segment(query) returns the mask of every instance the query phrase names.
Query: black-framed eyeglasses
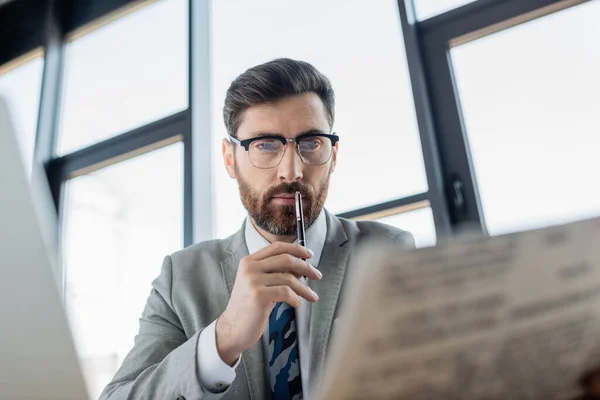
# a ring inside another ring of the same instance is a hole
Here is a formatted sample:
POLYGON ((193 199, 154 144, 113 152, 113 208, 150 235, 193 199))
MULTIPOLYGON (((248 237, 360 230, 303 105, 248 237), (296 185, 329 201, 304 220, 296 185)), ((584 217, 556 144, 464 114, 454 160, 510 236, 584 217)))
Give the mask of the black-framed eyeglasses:
POLYGON ((327 163, 330 159, 335 145, 339 140, 339 136, 335 134, 311 133, 307 133, 294 138, 289 139, 278 135, 267 135, 241 140, 229 135, 231 141, 243 147, 248 153, 252 165, 258 168, 265 169, 277 167, 280 163, 284 156, 287 143, 295 143, 295 148, 302 161, 306 164, 312 166, 318 166, 327 163))

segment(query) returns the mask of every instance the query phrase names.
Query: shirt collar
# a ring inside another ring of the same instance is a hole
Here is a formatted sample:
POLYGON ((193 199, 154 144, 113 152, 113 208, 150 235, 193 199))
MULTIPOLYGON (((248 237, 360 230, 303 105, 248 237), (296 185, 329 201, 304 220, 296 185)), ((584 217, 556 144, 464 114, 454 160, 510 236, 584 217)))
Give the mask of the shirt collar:
MULTIPOLYGON (((327 234, 327 223, 324 208, 315 221, 306 231, 306 235, 305 236, 308 248, 313 251, 314 255, 308 262, 313 266, 318 267, 327 234)), ((245 239, 249 254, 252 254, 271 244, 256 230, 249 216, 246 218, 245 231, 245 239)), ((293 243, 297 243, 296 239, 293 243)))

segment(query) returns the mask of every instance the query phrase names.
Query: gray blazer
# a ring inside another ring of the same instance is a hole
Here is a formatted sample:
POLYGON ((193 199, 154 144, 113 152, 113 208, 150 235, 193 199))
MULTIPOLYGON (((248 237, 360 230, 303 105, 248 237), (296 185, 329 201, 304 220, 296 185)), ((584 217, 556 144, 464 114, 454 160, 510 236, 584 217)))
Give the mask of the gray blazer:
MULTIPOLYGON (((100 400, 137 399, 179 400, 212 399, 267 399, 270 395, 268 389, 268 368, 263 356, 262 340, 243 353, 234 382, 223 393, 211 393, 199 383, 197 358, 202 356, 198 350, 198 338, 203 329, 219 317, 226 307, 231 293, 240 259, 248 255, 243 226, 241 230, 226 239, 208 241, 193 245, 165 258, 160 275, 153 283, 153 287, 140 320, 140 328, 133 347, 114 377, 101 395, 100 400)), ((310 370, 310 391, 316 384, 315 378, 322 369, 335 319, 342 303, 343 292, 342 288, 352 270, 356 247, 365 241, 391 241, 407 248, 414 247, 414 240, 410 233, 373 221, 358 222, 339 218, 327 212, 327 235, 319 265, 324 277, 319 281, 309 280, 309 286, 319 294, 319 301, 313 304, 309 326, 310 370)))

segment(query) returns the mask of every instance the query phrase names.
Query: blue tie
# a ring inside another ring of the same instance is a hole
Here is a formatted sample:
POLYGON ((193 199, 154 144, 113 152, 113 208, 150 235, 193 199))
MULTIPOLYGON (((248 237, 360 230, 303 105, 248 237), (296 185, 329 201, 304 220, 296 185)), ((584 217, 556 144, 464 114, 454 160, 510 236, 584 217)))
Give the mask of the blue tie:
POLYGON ((284 302, 280 302, 275 304, 269 318, 269 353, 270 357, 269 362, 271 397, 274 400, 298 400, 303 398, 302 393, 302 384, 301 379, 295 313, 294 308, 284 302))

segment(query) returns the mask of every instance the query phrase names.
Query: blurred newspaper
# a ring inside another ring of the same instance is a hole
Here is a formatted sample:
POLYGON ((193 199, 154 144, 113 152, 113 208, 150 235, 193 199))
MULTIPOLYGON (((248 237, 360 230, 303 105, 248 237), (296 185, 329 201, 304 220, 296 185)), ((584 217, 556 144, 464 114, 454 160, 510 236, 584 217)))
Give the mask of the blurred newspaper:
POLYGON ((433 248, 407 251, 377 246, 362 250, 360 273, 354 275, 348 302, 343 309, 343 327, 332 343, 332 349, 316 398, 321 399, 378 399, 435 400, 506 399, 565 400, 579 398, 581 378, 600 366, 600 218, 515 234, 452 241, 433 248))

